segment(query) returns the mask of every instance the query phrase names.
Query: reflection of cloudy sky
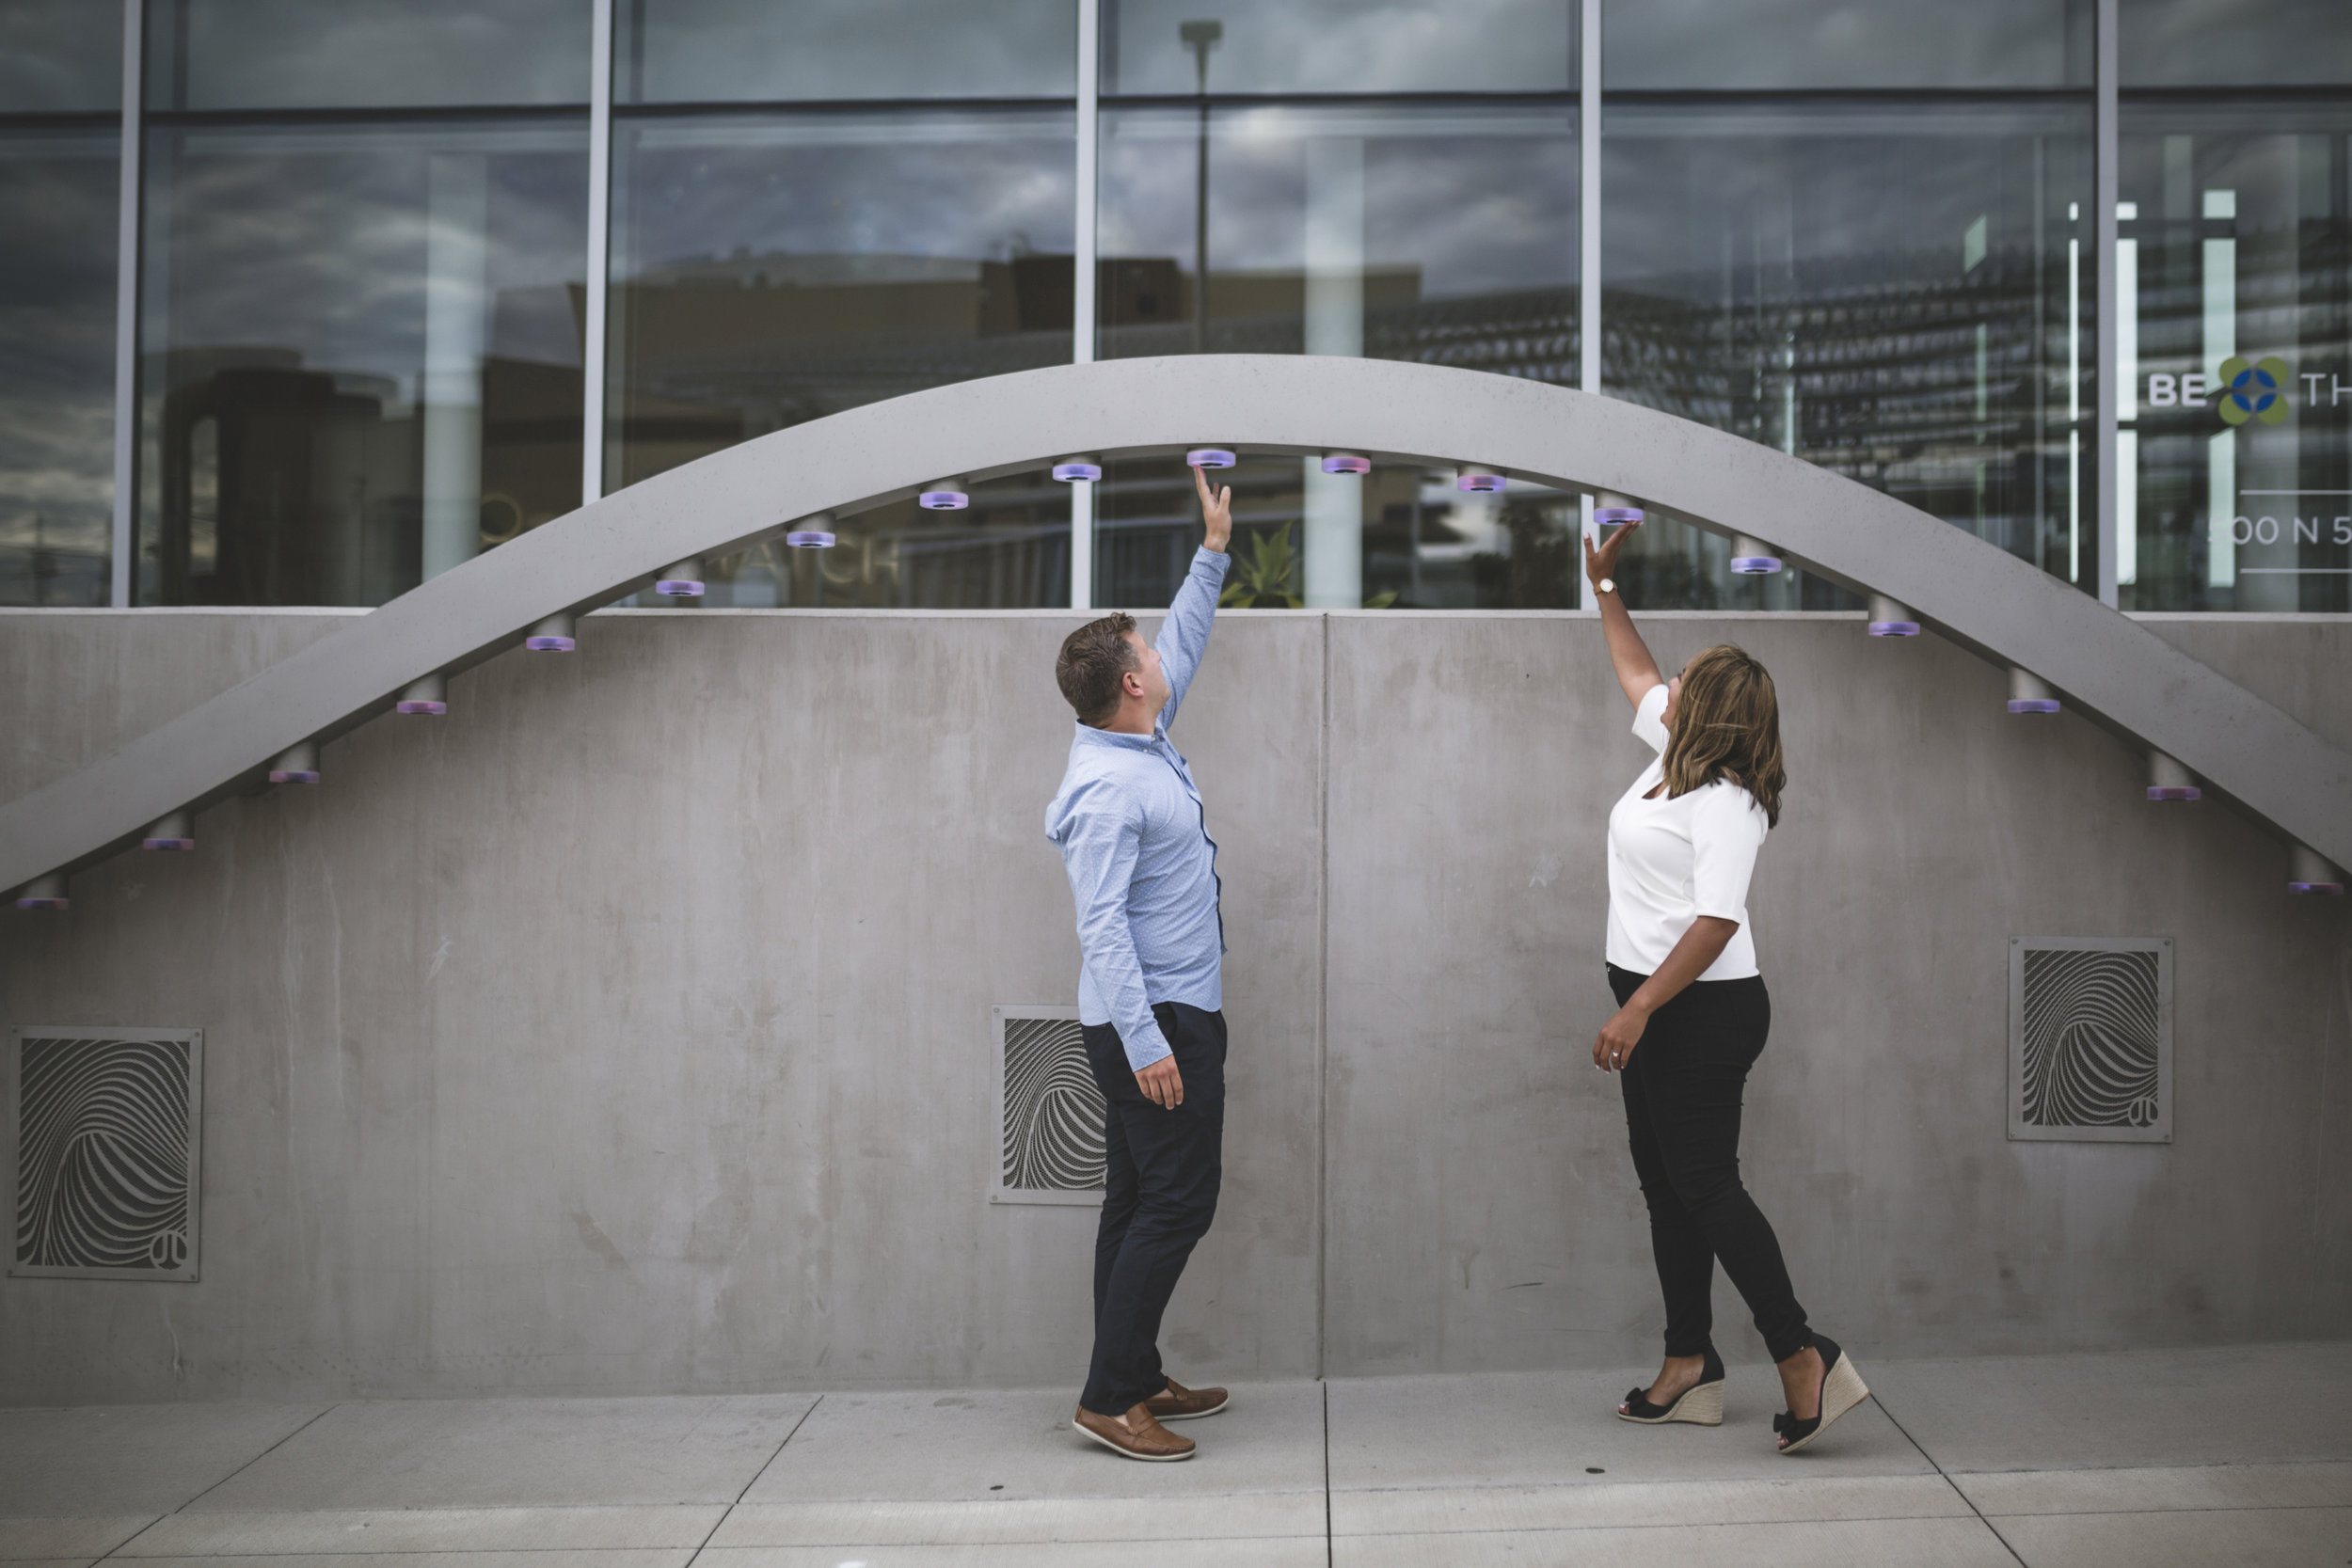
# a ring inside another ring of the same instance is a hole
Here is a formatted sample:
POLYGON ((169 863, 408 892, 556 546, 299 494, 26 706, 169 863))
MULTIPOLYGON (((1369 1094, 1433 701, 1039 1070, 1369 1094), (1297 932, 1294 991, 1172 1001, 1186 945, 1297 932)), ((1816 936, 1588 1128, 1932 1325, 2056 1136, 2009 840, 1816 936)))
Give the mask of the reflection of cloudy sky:
POLYGON ((1209 88, 1214 93, 1438 91, 1555 91, 1574 89, 1575 0, 1104 0, 1104 93, 1190 94, 1197 90, 1195 55, 1179 38, 1183 23, 1214 17, 1225 29, 1209 58, 1209 88))
MULTIPOLYGON (((1576 277, 1577 163, 1572 110, 1488 112, 1266 109, 1222 110, 1212 121, 1210 244, 1213 271, 1295 270, 1303 264, 1306 140, 1314 135, 1361 136, 1365 144, 1366 261, 1371 267, 1419 266, 1425 298, 1572 283, 1576 277)), ((1196 120, 1190 109, 1107 111, 1102 161, 1101 245, 1104 257, 1172 257, 1189 271, 1193 247, 1196 120)))
POLYGON ((2352 7, 2344 0, 2265 0, 2258 6, 2240 0, 2122 0, 2119 34, 2120 75, 2124 86, 2241 85, 2266 88, 2295 84, 2343 85, 2347 61, 2352 59, 2352 7))
POLYGON ((183 62, 187 108, 244 108, 585 103, 589 94, 591 11, 587 0, 188 0, 183 7, 154 7, 149 48, 160 67, 183 62), (173 40, 169 21, 177 9, 187 16, 185 40, 173 40))
POLYGON ((177 156, 155 166, 165 222, 151 217, 147 349, 264 346, 294 350, 311 369, 396 377, 410 396, 422 356, 427 224, 426 178, 430 152, 479 153, 489 158, 487 277, 493 294, 534 300, 536 314, 501 309, 492 352, 577 364, 580 353, 567 309, 550 324, 551 290, 581 280, 585 265, 585 129, 424 130, 188 133, 177 156))
MULTIPOLYGON (((2066 0, 1619 0, 1605 10, 1602 59, 1605 88, 1976 87, 2062 86, 2068 81, 2066 0)), ((2080 4, 2077 83, 2089 85, 2089 4, 2080 4)))
POLYGON ((0 549, 32 544, 34 513, 43 515, 47 544, 92 552, 105 549, 111 511, 112 421, 117 166, 113 131, 90 135, 48 133, 0 137, 0 211, 9 214, 9 240, 0 247, 0 549))
MULTIPOLYGON (((1745 108, 1720 113, 1685 107, 1613 111, 1604 138, 1604 277, 1612 286, 1715 299, 1730 267, 1745 295, 1755 275, 1785 277, 1788 267, 1844 262, 1861 282, 1956 282, 1962 275, 1963 231, 1980 215, 1987 220, 1988 251, 1994 255, 2032 243, 2035 135, 2068 124, 2046 110, 1985 105, 1953 109, 1941 119, 1867 108, 1745 108)), ((2089 202, 2090 120, 2087 109, 2076 118, 2075 135, 2048 137, 2045 168, 2045 241, 2063 250, 2066 201, 2089 202)))
MULTIPOLYGON (((875 119, 822 117, 711 122, 650 121, 616 135, 615 164, 627 189, 615 197, 616 251, 624 277, 733 255, 872 256, 884 268, 892 257, 932 257, 973 262, 1033 251, 1070 254, 1073 247, 1074 122, 1069 114, 957 114, 875 119)), ((901 277, 892 272, 861 276, 866 281, 901 277)))
POLYGON ((1077 16, 1074 0, 1003 0, 942 6, 938 0, 638 0, 633 8, 624 0, 616 39, 616 95, 624 102, 829 101, 908 97, 1074 97, 1077 16))
POLYGON ((8 0, 0 6, 0 114, 119 109, 120 98, 122 7, 99 0, 8 0))

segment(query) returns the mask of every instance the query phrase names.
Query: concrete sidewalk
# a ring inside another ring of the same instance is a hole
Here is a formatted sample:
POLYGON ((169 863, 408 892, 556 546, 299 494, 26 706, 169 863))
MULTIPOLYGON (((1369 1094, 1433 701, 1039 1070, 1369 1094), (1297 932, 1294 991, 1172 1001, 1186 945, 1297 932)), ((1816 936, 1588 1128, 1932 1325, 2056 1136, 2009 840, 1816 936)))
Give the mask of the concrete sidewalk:
POLYGON ((1771 1451, 1777 1383, 1762 1365, 1734 1369, 1724 1427, 1634 1428, 1610 1414, 1637 1370, 1359 1380, 1240 1386, 1230 1411, 1184 1429, 1202 1444, 1192 1463, 1149 1467, 1120 1460, 1069 1431, 1070 1390, 99 1407, 0 1411, 0 1560, 67 1563, 444 1564, 456 1568, 552 1563, 901 1568, 930 1564, 1096 1564, 1147 1550, 1157 1565, 1597 1563, 2000 1565, 2292 1564, 2339 1568, 2352 1561, 2352 1341, 2176 1352, 1860 1365, 1879 1396, 1797 1459, 1771 1451))

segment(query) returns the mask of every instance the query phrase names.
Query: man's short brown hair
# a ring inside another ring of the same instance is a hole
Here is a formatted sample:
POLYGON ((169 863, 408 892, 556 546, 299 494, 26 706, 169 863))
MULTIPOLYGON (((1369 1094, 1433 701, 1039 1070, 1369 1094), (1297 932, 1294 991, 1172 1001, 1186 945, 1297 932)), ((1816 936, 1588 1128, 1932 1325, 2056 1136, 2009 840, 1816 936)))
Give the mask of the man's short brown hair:
POLYGON ((1115 716, 1120 703, 1122 675, 1141 667, 1133 645, 1126 639, 1137 626, 1132 615, 1120 611, 1080 626, 1064 641, 1057 657, 1056 674, 1060 690, 1073 706, 1080 721, 1096 728, 1115 716))

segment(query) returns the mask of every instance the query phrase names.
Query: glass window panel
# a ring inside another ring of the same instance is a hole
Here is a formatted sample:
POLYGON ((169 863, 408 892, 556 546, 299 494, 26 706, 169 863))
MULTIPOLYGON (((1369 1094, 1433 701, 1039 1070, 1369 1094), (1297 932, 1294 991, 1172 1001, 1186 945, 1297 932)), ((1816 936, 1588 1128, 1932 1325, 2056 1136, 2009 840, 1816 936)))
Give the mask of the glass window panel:
POLYGON ((922 0, 622 0, 616 29, 616 98, 625 103, 829 101, 909 98, 1071 98, 1076 91, 1076 0, 1006 0, 985 7, 944 7, 922 0))
MULTIPOLYGON (((2093 360, 2090 106, 2025 101, 2005 104, 1734 103, 1612 106, 1604 138, 1604 382, 1611 392, 1790 451, 1946 518, 2060 576, 2086 582, 2095 571, 2091 389, 2080 372, 2093 360)), ((1730 578, 1725 546, 1677 524, 1637 534, 1626 576, 1645 605, 1787 609, 1845 603, 1795 573, 1764 578, 1730 578)))
POLYGON ((150 133, 142 344, 141 602, 373 605, 579 503, 586 154, 583 124, 565 121, 375 127, 156 128, 150 133))
MULTIPOLYGON (((948 609, 1058 608, 1069 604, 1070 489, 1041 468, 967 485, 970 506, 961 511, 925 511, 911 499, 834 519, 835 546, 826 549, 793 548, 781 536, 707 563, 707 606, 716 608, 948 609)), ((645 606, 653 595, 641 594, 634 602, 645 606)))
POLYGON ((2092 0, 1978 0, 1963 6, 1931 0, 1748 0, 1734 6, 1712 0, 1611 0, 1604 13, 1602 69, 1605 89, 1778 90, 1824 87, 2046 87, 2091 83, 2092 0))
POLYGON ((101 0, 0 0, 0 114, 119 110, 123 65, 121 54, 122 6, 101 0))
POLYGON ((1099 218, 1099 348, 1104 358, 1189 351, 1336 353, 1450 363, 1570 383, 1576 378, 1577 160, 1574 110, 1217 107, 1204 116, 1188 107, 1111 110, 1104 115, 1099 218), (1195 287, 1205 260, 1207 289, 1195 287))
MULTIPOLYGON (((1222 602, 1229 609, 1336 608, 1479 610, 1574 608, 1578 603, 1580 497, 1514 480, 1502 495, 1469 495, 1455 488, 1456 470, 1383 464, 1362 477, 1324 476, 1316 459, 1245 456, 1236 467, 1213 477, 1234 491, 1232 560, 1222 602)), ((1166 606, 1181 584, 1200 539, 1199 507, 1190 474, 1180 462, 1164 460, 1111 462, 1097 488, 1095 604, 1152 610, 1166 606)))
POLYGON ((1103 0, 1103 92, 1131 95, 1195 94, 1209 93, 1570 92, 1577 87, 1575 0, 1272 0, 1222 7, 1200 0, 1103 0))
POLYGON ((2126 609, 2341 612, 2352 608, 2352 211, 2346 196, 2352 159, 2352 105, 2265 101, 2257 103, 2136 105, 2125 109, 2119 165, 2122 352, 2119 578, 2126 609))
POLYGON ((0 605, 103 605, 108 601, 112 504, 113 406, 119 137, 110 130, 0 133, 0 211, 9 214, 10 238, 0 249, 0 605))
POLYGON ((2118 0, 2119 80, 2125 87, 2242 86, 2273 89, 2288 86, 2352 86, 2352 7, 2340 0, 2118 0))
POLYGON ((589 96, 591 0, 150 0, 146 68, 149 105, 160 110, 584 104, 589 96))
MULTIPOLYGON (((1334 354, 1453 365, 1573 385, 1577 377, 1578 167, 1573 108, 1223 107, 1125 108, 1104 114, 1099 220, 1098 349, 1104 358, 1200 351, 1334 354)), ((1295 541, 1303 558, 1301 591, 1311 605, 1355 607, 1407 583, 1381 577, 1366 529, 1399 528, 1413 487, 1395 475, 1373 484, 1283 466, 1245 480, 1308 522, 1295 541)), ((1131 543, 1125 533, 1098 547, 1098 603, 1149 603, 1167 563, 1152 543, 1131 543)), ((1099 494, 1101 526, 1130 532, 1190 495, 1161 497, 1167 476, 1140 480, 1120 469, 1099 494), (1129 495, 1147 510, 1122 515, 1129 495)))
POLYGON ((931 386, 1069 361, 1073 303, 1073 119, 1067 112, 658 118, 615 125, 610 484, 628 483, 777 428, 931 386))

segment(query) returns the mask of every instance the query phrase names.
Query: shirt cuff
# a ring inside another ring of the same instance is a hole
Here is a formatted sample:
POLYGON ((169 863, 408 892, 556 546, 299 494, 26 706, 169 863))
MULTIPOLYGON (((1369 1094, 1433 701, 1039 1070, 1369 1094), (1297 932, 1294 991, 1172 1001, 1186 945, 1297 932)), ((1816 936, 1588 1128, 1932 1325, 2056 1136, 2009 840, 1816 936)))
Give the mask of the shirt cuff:
POLYGON ((1130 1039, 1122 1036, 1121 1043, 1132 1070, 1138 1071, 1172 1054, 1172 1050, 1158 1026, 1155 1020, 1147 1025, 1148 1033, 1138 1032, 1137 1037, 1130 1039))

